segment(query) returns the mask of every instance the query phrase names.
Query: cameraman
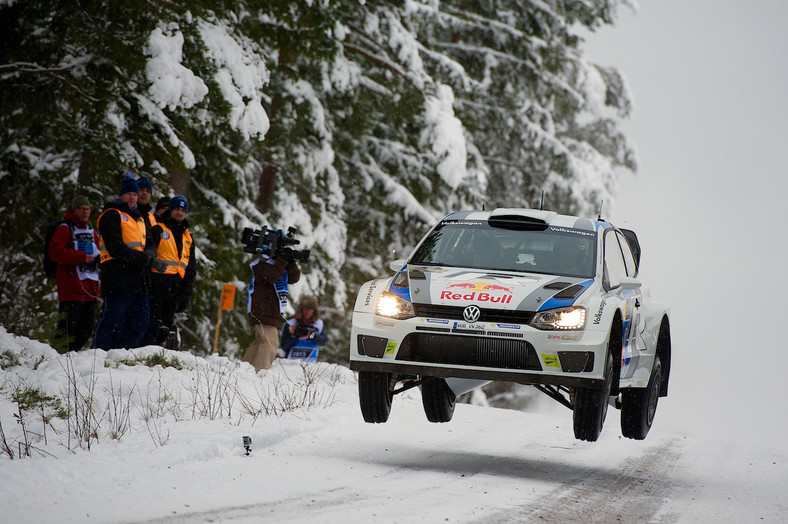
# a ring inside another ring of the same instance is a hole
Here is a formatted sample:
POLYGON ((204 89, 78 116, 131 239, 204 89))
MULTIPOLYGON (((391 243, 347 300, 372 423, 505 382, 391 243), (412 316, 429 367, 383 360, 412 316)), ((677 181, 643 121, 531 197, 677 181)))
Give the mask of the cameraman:
POLYGON ((253 274, 248 293, 248 318, 255 331, 255 339, 246 351, 242 361, 251 363, 256 371, 270 368, 276 356, 278 345, 279 330, 287 304, 288 284, 296 283, 300 279, 301 271, 293 259, 289 260, 275 252, 273 257, 263 253, 250 264, 253 274))
POLYGON ((322 321, 319 317, 317 297, 306 295, 301 297, 297 311, 294 317, 283 326, 280 346, 288 359, 299 359, 304 361, 313 362, 317 361, 319 346, 326 345, 328 338, 322 321))

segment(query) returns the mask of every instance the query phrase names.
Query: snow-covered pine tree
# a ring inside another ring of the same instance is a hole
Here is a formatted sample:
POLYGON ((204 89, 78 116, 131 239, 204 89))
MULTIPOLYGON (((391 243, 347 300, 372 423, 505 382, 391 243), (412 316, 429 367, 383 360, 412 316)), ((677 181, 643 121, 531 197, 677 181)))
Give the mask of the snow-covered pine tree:
MULTIPOLYGON (((548 206, 561 211, 589 211, 612 191, 615 165, 634 168, 634 156, 616 120, 630 111, 626 86, 617 71, 588 64, 573 29, 577 23, 591 28, 612 21, 616 8, 627 0, 474 2, 318 0, 249 0, 228 4, 204 1, 138 3, 125 0, 83 3, 79 7, 17 1, 0 5, 0 206, 0 268, 8 283, 0 292, 3 325, 20 334, 37 335, 56 310, 51 285, 40 277, 39 256, 43 224, 60 215, 77 190, 97 202, 116 196, 121 171, 127 167, 151 174, 158 194, 184 193, 188 196, 201 269, 189 319, 187 347, 209 349, 221 282, 248 283, 248 256, 241 253, 240 232, 245 227, 297 225, 304 246, 313 248, 312 262, 293 293, 309 292, 320 296, 333 338, 324 354, 334 361, 345 358, 348 314, 359 283, 384 269, 393 249, 408 251, 434 219, 449 211, 466 207, 533 204, 542 188, 548 192, 548 206)), ((236 310, 222 322, 229 353, 241 353, 250 339, 241 289, 236 310)))

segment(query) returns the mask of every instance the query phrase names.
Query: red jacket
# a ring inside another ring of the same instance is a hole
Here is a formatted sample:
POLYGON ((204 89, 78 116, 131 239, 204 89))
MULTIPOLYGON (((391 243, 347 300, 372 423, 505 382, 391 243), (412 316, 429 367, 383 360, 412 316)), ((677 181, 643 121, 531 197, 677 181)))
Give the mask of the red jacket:
MULTIPOLYGON (((49 257, 58 264, 56 275, 58 302, 86 301, 96 301, 100 294, 100 285, 98 281, 88 279, 80 280, 77 273, 77 265, 88 263, 88 253, 77 250, 73 244, 72 231, 69 223, 76 227, 92 229, 89 223, 79 223, 69 206, 64 217, 64 223, 57 227, 52 237, 49 247, 49 257)), ((98 234, 93 230, 94 243, 98 244, 98 234)))

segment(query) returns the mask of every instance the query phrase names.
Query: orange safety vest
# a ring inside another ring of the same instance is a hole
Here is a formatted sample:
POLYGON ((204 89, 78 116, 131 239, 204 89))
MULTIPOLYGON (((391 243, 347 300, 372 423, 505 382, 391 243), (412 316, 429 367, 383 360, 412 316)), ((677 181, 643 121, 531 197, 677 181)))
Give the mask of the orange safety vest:
MULTIPOLYGON (((191 248, 193 241, 191 234, 188 230, 183 231, 181 253, 177 254, 177 247, 175 239, 171 230, 162 222, 158 223, 162 229, 162 234, 157 253, 157 258, 161 260, 167 264, 167 268, 163 274, 177 274, 184 278, 186 268, 189 264, 191 248)), ((151 269, 152 272, 159 273, 152 269, 151 269)))
MULTIPOLYGON (((114 209, 120 216, 121 233, 123 242, 129 247, 134 250, 143 251, 146 241, 146 228, 143 218, 136 219, 130 215, 117 209, 112 208, 104 211, 99 217, 96 224, 98 231, 101 218, 105 213, 114 209)), ((102 236, 100 234, 99 238, 100 264, 113 259, 107 250, 102 236)))

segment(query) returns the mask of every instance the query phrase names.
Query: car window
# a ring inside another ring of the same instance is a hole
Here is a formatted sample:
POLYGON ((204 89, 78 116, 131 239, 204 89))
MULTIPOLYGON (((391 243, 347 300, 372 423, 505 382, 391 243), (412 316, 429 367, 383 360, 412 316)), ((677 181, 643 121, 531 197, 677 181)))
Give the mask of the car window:
POLYGON ((631 251, 630 245, 625 236, 621 233, 617 232, 618 239, 623 253, 626 269, 627 275, 631 277, 635 277, 637 273, 637 266, 635 260, 631 251))
POLYGON ((589 278, 595 274, 595 232, 570 228, 551 228, 535 231, 527 231, 493 227, 483 221, 444 222, 436 227, 420 245, 409 262, 413 264, 424 264, 562 275, 589 278))
POLYGON ((622 278, 627 276, 626 267, 620 246, 618 241, 617 236, 613 230, 607 230, 604 239, 604 254, 606 277, 607 284, 610 289, 615 288, 619 286, 622 278))

